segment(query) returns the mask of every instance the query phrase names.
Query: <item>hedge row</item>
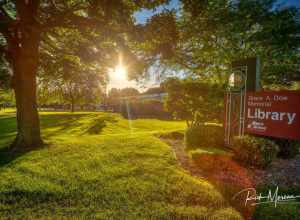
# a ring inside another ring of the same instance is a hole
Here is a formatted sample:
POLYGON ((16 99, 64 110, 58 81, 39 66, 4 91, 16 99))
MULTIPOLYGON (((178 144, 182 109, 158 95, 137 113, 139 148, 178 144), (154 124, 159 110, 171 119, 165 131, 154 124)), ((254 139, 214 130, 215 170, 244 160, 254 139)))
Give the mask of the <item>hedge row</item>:
POLYGON ((130 117, 131 119, 140 118, 147 118, 168 119, 172 119, 172 114, 163 109, 165 108, 164 107, 163 103, 157 100, 148 100, 144 101, 132 101, 128 102, 124 101, 121 105, 121 110, 120 110, 123 117, 128 118, 130 117))

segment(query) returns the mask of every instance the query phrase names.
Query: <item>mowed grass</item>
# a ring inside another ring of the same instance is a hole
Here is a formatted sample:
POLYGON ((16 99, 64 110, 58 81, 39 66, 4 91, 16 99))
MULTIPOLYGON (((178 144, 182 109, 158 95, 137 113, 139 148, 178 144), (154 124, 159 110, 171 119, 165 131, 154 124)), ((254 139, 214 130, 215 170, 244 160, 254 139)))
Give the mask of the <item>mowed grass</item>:
POLYGON ((20 155, 11 155, 4 150, 13 139, 15 134, 15 117, 13 112, 1 112, 0 117, 0 219, 9 219, 241 219, 240 214, 231 208, 221 194, 208 181, 194 178, 184 171, 178 164, 171 148, 153 135, 157 133, 166 132, 185 129, 185 122, 163 121, 150 119, 126 120, 117 114, 101 113, 61 113, 55 112, 41 113, 41 120, 42 134, 46 143, 46 147, 20 155))

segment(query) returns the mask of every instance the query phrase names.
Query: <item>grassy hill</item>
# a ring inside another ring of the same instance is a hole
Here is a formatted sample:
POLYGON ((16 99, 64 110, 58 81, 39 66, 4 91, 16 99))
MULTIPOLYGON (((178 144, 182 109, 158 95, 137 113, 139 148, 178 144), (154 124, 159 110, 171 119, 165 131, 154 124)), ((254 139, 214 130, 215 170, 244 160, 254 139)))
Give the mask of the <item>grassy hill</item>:
POLYGON ((13 112, 1 112, 0 120, 0 218, 19 219, 37 218, 42 219, 82 218, 89 219, 241 219, 240 215, 231 208, 219 192, 207 181, 194 178, 180 168, 170 147, 152 135, 158 132, 169 132, 173 130, 182 130, 185 126, 184 122, 163 121, 151 119, 128 121, 116 114, 102 113, 41 113, 42 134, 47 144, 44 148, 23 154, 15 155, 9 154, 5 148, 15 135, 15 117, 13 112))

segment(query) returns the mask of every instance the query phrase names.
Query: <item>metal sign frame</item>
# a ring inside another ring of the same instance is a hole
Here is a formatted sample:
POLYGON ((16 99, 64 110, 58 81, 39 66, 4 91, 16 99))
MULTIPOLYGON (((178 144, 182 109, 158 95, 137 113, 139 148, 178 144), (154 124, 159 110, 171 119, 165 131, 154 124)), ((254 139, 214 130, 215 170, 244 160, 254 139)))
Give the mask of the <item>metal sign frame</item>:
POLYGON ((226 99, 225 108, 225 144, 229 146, 231 142, 233 137, 237 135, 240 136, 244 135, 245 129, 246 99, 247 85, 248 71, 248 67, 246 66, 241 66, 239 67, 235 67, 231 69, 231 74, 235 74, 239 73, 242 80, 241 84, 237 88, 233 83, 233 87, 228 87, 225 98, 226 99), (237 112, 233 112, 232 108, 235 103, 234 101, 236 96, 240 99, 238 115, 238 133, 235 133, 235 130, 233 126, 237 126, 233 123, 233 119, 232 116, 237 112))

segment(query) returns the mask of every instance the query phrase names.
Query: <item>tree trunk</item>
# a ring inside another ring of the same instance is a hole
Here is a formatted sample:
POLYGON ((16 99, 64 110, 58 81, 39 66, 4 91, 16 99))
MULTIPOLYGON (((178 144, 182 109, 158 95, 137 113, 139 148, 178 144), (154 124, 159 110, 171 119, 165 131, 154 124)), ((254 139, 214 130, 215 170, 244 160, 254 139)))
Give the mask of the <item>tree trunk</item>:
POLYGON ((41 145, 42 143, 40 132, 39 116, 38 115, 36 99, 36 94, 35 96, 36 88, 35 75, 29 75, 31 76, 26 76, 26 80, 19 81, 16 85, 14 89, 16 97, 17 115, 17 135, 15 140, 12 145, 13 150, 21 151, 23 150, 35 148, 41 145))
POLYGON ((72 100, 71 105, 71 112, 73 113, 75 109, 74 108, 74 102, 72 100))
POLYGON ((71 112, 73 113, 75 110, 75 101, 72 95, 71 100, 71 112))
POLYGON ((38 60, 37 55, 35 51, 26 51, 26 53, 21 53, 22 55, 16 60, 14 72, 14 77, 16 81, 14 88, 16 100, 17 112, 17 135, 15 140, 12 146, 14 150, 26 150, 26 148, 34 148, 40 146, 42 142, 40 134, 40 126, 38 113, 37 109, 36 86, 36 80, 37 64, 38 60), (27 54, 27 56, 24 55, 27 54))
POLYGON ((13 87, 15 94, 17 110, 17 135, 12 145, 12 151, 22 151, 35 148, 41 146, 42 142, 40 131, 40 126, 37 108, 36 80, 39 58, 39 50, 40 34, 38 29, 35 25, 35 22, 33 18, 34 14, 32 10, 33 5, 27 5, 21 1, 19 1, 17 7, 20 14, 20 18, 24 20, 18 31, 20 38, 18 44, 15 48, 15 53, 13 59, 13 87))

